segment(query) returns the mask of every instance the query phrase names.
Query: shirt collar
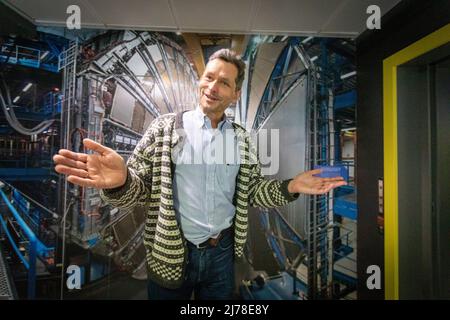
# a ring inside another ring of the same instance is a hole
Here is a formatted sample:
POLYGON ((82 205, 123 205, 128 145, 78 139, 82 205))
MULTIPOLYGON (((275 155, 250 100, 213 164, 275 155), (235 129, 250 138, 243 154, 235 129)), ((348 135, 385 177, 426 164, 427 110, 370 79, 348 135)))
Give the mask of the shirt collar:
MULTIPOLYGON (((194 111, 194 121, 197 127, 201 128, 205 126, 208 130, 212 128, 210 119, 208 118, 206 114, 203 113, 199 106, 197 106, 194 111)), ((222 119, 218 124, 218 127, 221 131, 227 127, 226 123, 227 124, 229 124, 229 120, 224 113, 222 119)))

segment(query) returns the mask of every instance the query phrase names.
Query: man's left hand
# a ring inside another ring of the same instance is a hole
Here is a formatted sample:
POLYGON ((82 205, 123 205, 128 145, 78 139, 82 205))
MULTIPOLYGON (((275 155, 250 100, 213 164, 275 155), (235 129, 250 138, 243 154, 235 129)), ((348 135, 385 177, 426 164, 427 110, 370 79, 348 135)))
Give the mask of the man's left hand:
POLYGON ((334 188, 345 185, 347 184, 342 177, 324 178, 313 176, 321 173, 323 171, 320 169, 316 169, 314 170, 307 171, 298 175, 291 180, 288 185, 288 191, 291 193, 299 193, 316 195, 325 194, 334 188))

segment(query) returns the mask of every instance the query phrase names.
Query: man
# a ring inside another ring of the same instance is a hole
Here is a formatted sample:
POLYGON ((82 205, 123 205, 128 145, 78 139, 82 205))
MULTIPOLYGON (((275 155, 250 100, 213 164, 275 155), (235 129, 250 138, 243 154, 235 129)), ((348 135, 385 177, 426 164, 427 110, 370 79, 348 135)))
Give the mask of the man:
POLYGON ((242 257, 247 234, 249 205, 264 207, 282 206, 296 199, 300 193, 309 194, 324 194, 334 188, 345 184, 342 178, 321 178, 313 176, 321 170, 306 171, 291 179, 283 181, 264 179, 261 175, 256 153, 242 127, 227 120, 224 114, 225 109, 239 98, 244 75, 245 63, 233 52, 223 48, 211 56, 199 83, 200 102, 195 110, 177 114, 162 115, 151 124, 126 164, 119 154, 89 139, 84 140, 85 147, 98 153, 89 155, 61 149, 54 157, 57 172, 68 175, 68 181, 77 185, 98 188, 103 199, 112 205, 123 208, 131 208, 138 204, 148 206, 144 237, 144 243, 147 250, 149 299, 189 299, 194 291, 195 299, 232 299, 234 287, 234 257, 242 257), (194 156, 217 148, 217 141, 231 131, 233 147, 239 154, 239 163, 193 163, 189 151, 193 151, 194 156))

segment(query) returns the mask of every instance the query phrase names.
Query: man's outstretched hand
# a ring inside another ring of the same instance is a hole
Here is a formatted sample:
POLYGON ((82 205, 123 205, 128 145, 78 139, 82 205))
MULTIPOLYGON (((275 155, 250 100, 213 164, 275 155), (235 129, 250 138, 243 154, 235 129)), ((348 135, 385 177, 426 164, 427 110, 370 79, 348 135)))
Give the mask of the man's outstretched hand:
POLYGON ((53 159, 55 164, 55 171, 62 174, 68 175, 67 180, 71 183, 85 187, 91 187, 99 189, 107 189, 119 187, 125 184, 127 176, 127 168, 124 159, 117 153, 113 150, 102 145, 90 139, 84 139, 83 143, 86 149, 92 150, 96 152, 95 154, 76 153, 65 149, 60 149, 57 155, 54 155, 53 159))
POLYGON ((299 193, 315 195, 325 194, 334 188, 347 184, 342 177, 324 178, 313 176, 321 173, 322 169, 316 169, 314 170, 307 171, 298 175, 291 180, 288 185, 288 191, 291 193, 299 193))

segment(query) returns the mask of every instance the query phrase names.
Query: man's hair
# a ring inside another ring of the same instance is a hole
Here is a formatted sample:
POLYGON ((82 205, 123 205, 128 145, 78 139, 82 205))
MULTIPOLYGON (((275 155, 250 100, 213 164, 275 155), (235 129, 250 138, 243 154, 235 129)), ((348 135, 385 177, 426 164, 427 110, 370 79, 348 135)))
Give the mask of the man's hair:
POLYGON ((211 61, 215 59, 220 59, 226 62, 231 63, 235 65, 238 71, 238 73, 235 81, 236 85, 236 90, 240 90, 241 89, 244 78, 245 72, 245 63, 242 59, 235 51, 228 49, 221 49, 215 52, 210 56, 208 61, 211 61))

